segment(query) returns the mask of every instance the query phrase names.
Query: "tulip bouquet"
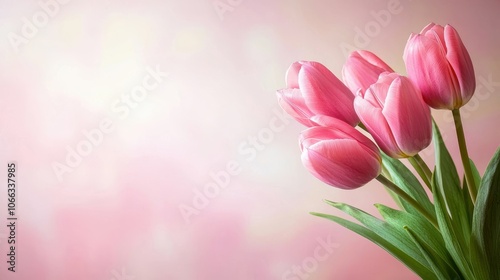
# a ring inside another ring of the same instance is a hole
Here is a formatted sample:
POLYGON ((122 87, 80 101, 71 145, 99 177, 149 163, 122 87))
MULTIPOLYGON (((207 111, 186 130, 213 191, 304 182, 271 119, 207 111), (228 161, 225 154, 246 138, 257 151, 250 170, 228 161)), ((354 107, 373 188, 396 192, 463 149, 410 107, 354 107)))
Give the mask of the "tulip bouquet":
POLYGON ((424 279, 500 279, 500 149, 496 152, 482 177, 468 155, 460 110, 473 96, 475 89, 475 77, 471 58, 454 27, 430 24, 419 33, 410 36, 403 55, 408 77, 396 73, 376 55, 368 51, 355 51, 348 58, 342 70, 343 82, 319 62, 299 61, 292 64, 286 74, 287 88, 277 91, 278 100, 282 108, 299 122, 308 127, 299 137, 302 163, 314 176, 329 185, 346 190, 359 188, 375 178, 385 186, 399 207, 397 210, 381 204, 375 204, 383 219, 380 219, 352 206, 339 202, 325 201, 330 205, 352 216, 357 222, 326 214, 311 213, 335 222, 379 245, 424 279), (430 108, 450 110, 454 120, 464 174, 461 178, 442 138, 438 127, 432 118, 430 108), (433 141, 435 157, 434 166, 430 166, 417 154, 433 141), (404 158, 410 162, 411 170, 403 162, 404 158))

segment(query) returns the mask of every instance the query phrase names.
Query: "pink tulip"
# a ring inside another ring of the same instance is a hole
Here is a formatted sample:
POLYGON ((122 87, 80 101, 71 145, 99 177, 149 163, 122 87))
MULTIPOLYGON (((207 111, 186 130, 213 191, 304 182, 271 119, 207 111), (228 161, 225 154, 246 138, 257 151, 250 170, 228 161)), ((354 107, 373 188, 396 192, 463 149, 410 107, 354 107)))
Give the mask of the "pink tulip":
POLYGON ((431 118, 430 109, 424 102, 419 91, 408 78, 399 75, 395 73, 387 73, 380 76, 378 82, 369 87, 363 96, 359 90, 360 95, 356 96, 354 104, 357 113, 362 123, 364 124, 379 146, 389 156, 397 158, 413 156, 430 144, 431 138, 431 118))
POLYGON ((381 166, 381 159, 379 151, 375 144, 354 128, 346 123, 337 119, 324 116, 314 116, 312 121, 328 126, 318 126, 309 128, 300 134, 300 145, 302 152, 301 158, 304 165, 313 175, 322 181, 332 186, 344 189, 354 189, 362 186, 376 177, 380 174, 381 166))
POLYGON ((350 88, 353 93, 357 93, 360 88, 364 93, 368 87, 377 82, 379 75, 385 72, 395 72, 388 65, 377 56, 371 52, 363 50, 352 52, 347 59, 342 71, 343 79, 344 83, 350 88))
POLYGON ((309 120, 314 115, 305 104, 305 101, 300 90, 298 89, 284 89, 277 91, 278 102, 283 110, 299 122, 306 126, 314 126, 315 124, 309 120))
POLYGON ((298 61, 292 64, 289 68, 286 75, 287 88, 277 91, 277 93, 280 104, 284 110, 304 125, 309 126, 313 125, 309 120, 312 116, 319 115, 323 115, 333 117, 344 121, 353 126, 359 122, 353 107, 354 96, 346 86, 329 70, 323 65, 317 62, 298 61))
POLYGON ((412 34, 407 43, 404 53, 404 58, 408 74, 410 78, 420 89, 426 103, 430 106, 436 109, 458 109, 467 103, 471 98, 475 90, 476 84, 474 71, 471 59, 458 33, 452 26, 448 25, 444 27, 432 23, 427 26, 418 34, 412 34))

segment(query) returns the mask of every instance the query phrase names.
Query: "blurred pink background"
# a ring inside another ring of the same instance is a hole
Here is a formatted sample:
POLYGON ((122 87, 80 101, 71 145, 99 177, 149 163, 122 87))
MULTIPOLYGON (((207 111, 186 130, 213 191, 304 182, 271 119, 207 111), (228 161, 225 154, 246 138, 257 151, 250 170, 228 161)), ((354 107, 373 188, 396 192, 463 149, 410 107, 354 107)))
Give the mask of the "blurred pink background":
MULTIPOLYGON (((453 25, 461 35, 472 56, 478 80, 477 96, 462 110, 471 155, 482 172, 500 141, 498 126, 500 98, 500 22, 498 1, 423 1, 401 0, 353 1, 259 1, 241 0, 169 1, 67 0, 15 1, 1 0, 0 5, 0 144, 1 182, 6 182, 7 162, 14 161, 18 164, 16 273, 7 271, 7 185, 0 183, 0 279, 74 280, 239 279, 419 279, 413 273, 377 246, 331 222, 309 215, 311 211, 344 215, 323 203, 323 199, 346 202, 375 214, 374 202, 394 205, 379 183, 373 182, 355 191, 333 189, 317 180, 301 166, 297 137, 303 127, 284 116, 276 101, 275 90, 284 87, 285 70, 295 60, 319 60, 339 76, 345 58, 344 50, 368 49, 376 53, 397 71, 405 73, 402 55, 409 34, 420 30, 430 22, 453 25)), ((458 160, 456 140, 449 111, 433 111, 453 155, 458 160)), ((429 148, 421 155, 431 163, 433 154, 429 148)))

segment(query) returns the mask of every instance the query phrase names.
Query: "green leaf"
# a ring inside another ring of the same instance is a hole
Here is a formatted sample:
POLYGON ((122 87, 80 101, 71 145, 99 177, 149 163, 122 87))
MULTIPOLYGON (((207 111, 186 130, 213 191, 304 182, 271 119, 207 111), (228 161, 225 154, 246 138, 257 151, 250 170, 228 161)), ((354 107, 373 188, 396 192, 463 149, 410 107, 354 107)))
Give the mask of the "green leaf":
MULTIPOLYGON (((489 278, 483 279, 500 279, 500 147, 490 162, 486 170, 482 179, 477 198, 473 218, 473 226, 472 243, 475 245, 471 252, 473 257, 483 260, 486 258, 489 265, 489 278)), ((478 274, 484 275, 484 266, 478 269, 478 274)))
MULTIPOLYGON (((417 178, 415 176, 401 161, 392 158, 388 156, 382 152, 382 156, 383 164, 389 174, 392 181, 404 191, 421 204, 424 209, 433 214, 435 213, 434 207, 427 194, 417 178)), ((401 203, 404 209, 409 212, 416 215, 422 215, 416 209, 404 200, 400 200, 401 203)))
POLYGON ((446 247, 452 257, 460 270, 464 276, 468 279, 475 279, 472 274, 466 255, 467 250, 463 248, 462 244, 460 244, 456 230, 453 226, 453 222, 451 218, 448 213, 441 189, 438 185, 437 178, 433 174, 432 181, 432 185, 437 218, 440 230, 446 247))
POLYGON ((474 205, 471 198, 466 179, 464 174, 463 181, 462 193, 464 204, 465 202, 466 214, 467 220, 469 224, 469 228, 472 228, 472 221, 473 217, 474 205))
MULTIPOLYGON (((463 183, 462 192, 463 200, 465 204, 467 220, 469 224, 469 228, 472 228, 472 224, 474 208, 474 205, 471 198, 469 190, 467 181, 464 174, 464 176, 462 181, 463 183)), ((475 183, 476 186, 480 186, 481 178, 479 173, 473 161, 469 159, 474 179, 475 183)))
POLYGON ((431 247, 423 240, 419 236, 419 235, 412 231, 409 227, 405 226, 404 228, 425 257, 432 269, 436 275, 440 280, 457 279, 461 279, 454 269, 451 267, 442 259, 439 256, 435 251, 433 247, 431 247))
POLYGON ((425 265, 422 264, 407 254, 397 246, 390 242, 385 238, 364 226, 358 224, 344 219, 336 216, 318 213, 310 213, 313 215, 320 217, 325 218, 334 222, 362 236, 376 244, 388 252, 393 256, 399 260, 423 279, 437 279, 433 272, 425 265))
MULTIPOLYGON (((375 205, 386 222, 392 225, 403 233, 405 226, 413 230, 411 231, 420 236, 425 236, 424 247, 432 248, 432 254, 435 255, 434 258, 440 260, 450 273, 450 275, 456 275, 457 273, 455 270, 456 266, 453 260, 447 250, 440 232, 425 218, 419 215, 415 215, 402 211, 396 210, 380 204, 375 205)), ((424 257, 428 258, 423 254, 424 257)))
POLYGON ((470 249, 470 256, 472 269, 476 279, 493 279, 489 277, 490 273, 489 265, 486 253, 485 251, 483 239, 480 233, 475 234, 475 230, 473 226, 473 231, 471 236, 470 249))
POLYGON ((478 186, 479 187, 481 183, 481 176, 476 166, 472 160, 470 159, 469 159, 472 170, 473 175, 476 186, 478 186))
POLYGON ((375 217, 359 209, 343 203, 338 203, 326 200, 326 202, 330 205, 340 210, 356 219, 369 229, 398 248, 421 265, 426 267, 428 266, 427 262, 413 242, 409 239, 407 235, 390 224, 375 217))
MULTIPOLYGON (((397 206, 401 209, 405 209, 405 207, 402 202, 402 201, 398 195, 385 186, 384 187, 389 194, 395 202, 397 206)), ((389 172, 384 164, 381 165, 382 169, 381 174, 391 181, 393 181, 391 174, 389 172)), ((414 208, 411 208, 411 210, 416 211, 414 208)), ((408 205, 408 203, 405 204, 408 205)))
MULTIPOLYGON (((473 218, 474 212, 474 204, 470 195, 467 181, 464 174, 463 181, 463 186, 462 191, 465 204, 467 211, 467 217, 470 224, 471 232, 471 238, 469 246, 470 254, 471 265, 474 275, 478 279, 489 279, 488 262, 486 258, 486 255, 477 242, 474 236, 473 218)), ((473 161, 469 159, 475 184, 475 186, 480 187, 481 177, 477 168, 473 161)))
MULTIPOLYGON (((454 163, 443 141, 437 125, 433 121, 433 138, 434 142, 436 167, 433 176, 434 176, 435 184, 441 195, 445 200, 442 205, 444 210, 448 209, 451 216, 450 226, 453 227, 456 240, 465 251, 469 251, 470 229, 466 206, 463 197, 461 185, 459 177, 454 163)), ((433 189, 433 193, 435 196, 435 192, 433 189)))

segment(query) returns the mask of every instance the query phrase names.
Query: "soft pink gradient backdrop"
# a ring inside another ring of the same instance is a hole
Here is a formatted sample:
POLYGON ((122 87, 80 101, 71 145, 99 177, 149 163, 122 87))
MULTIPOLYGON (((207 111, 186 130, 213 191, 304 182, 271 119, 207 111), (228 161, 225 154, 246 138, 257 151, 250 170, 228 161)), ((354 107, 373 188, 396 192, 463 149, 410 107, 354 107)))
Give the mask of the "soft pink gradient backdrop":
MULTIPOLYGON (((1 1, 0 6, 0 150, 1 182, 6 182, 6 162, 13 160, 18 162, 18 186, 17 273, 7 272, 6 183, 0 183, 0 279, 89 280, 125 279, 149 280, 172 279, 283 279, 287 270, 313 256, 319 239, 332 238, 336 249, 308 275, 309 279, 418 279, 415 275, 377 246, 335 224, 309 215, 310 211, 340 214, 323 203, 323 199, 347 202, 374 214, 374 203, 394 204, 376 181, 356 191, 344 191, 325 186, 301 166, 297 137, 303 127, 291 121, 252 156, 242 152, 253 136, 268 128, 278 109, 274 91, 284 86, 284 74, 290 63, 300 59, 321 61, 338 75, 345 59, 340 44, 355 45, 356 27, 363 29, 375 21, 371 11, 385 10, 394 0, 360 1, 242 1, 219 18, 212 1, 117 1, 72 1, 65 5, 16 53, 9 40, 9 33, 21 34, 24 17, 30 18, 41 9, 37 1, 1 1), (52 167, 53 161, 64 162, 66 146, 75 147, 84 137, 81 131, 95 129, 105 117, 113 120, 114 128, 71 173, 64 174, 62 182, 58 181, 52 167), (112 103, 140 83, 147 74, 146 67, 157 67, 171 75, 123 120, 110 110, 112 103), (191 204, 195 193, 213 180, 209 173, 223 171, 230 160, 238 161, 241 171, 187 224, 178 207, 191 204)), ((399 0, 399 12, 378 30, 364 47, 377 53, 397 71, 405 73, 401 55, 410 32, 417 32, 429 22, 454 25, 459 31, 472 57, 478 77, 500 81, 499 1, 421 1, 399 0)), ((480 98, 465 108, 464 122, 471 155, 482 172, 499 142, 499 84, 489 87, 482 86, 480 98)), ((454 156, 458 161, 456 140, 448 112, 434 111, 434 115, 440 124, 454 156)), ((426 160, 432 161, 432 149, 423 153, 426 160)))

